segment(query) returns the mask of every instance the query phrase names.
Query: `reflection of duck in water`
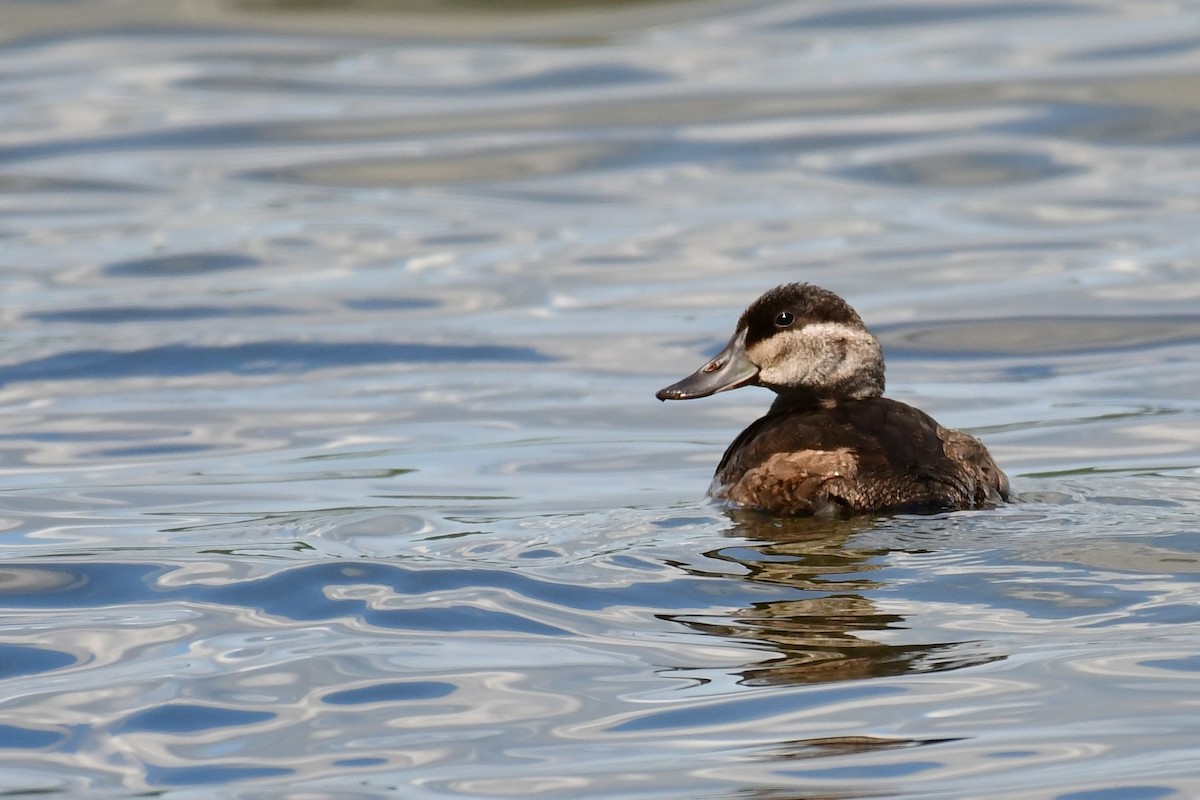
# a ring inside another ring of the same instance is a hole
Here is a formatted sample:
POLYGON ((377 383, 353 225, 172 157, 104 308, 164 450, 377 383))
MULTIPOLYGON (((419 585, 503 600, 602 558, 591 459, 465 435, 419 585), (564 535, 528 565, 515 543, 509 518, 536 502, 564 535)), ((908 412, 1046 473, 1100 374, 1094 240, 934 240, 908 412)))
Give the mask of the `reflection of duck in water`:
POLYGON ((740 506, 784 514, 847 513, 962 509, 1009 499, 1008 480, 982 444, 969 434, 944 428, 921 410, 884 397, 884 365, 880 345, 851 306, 831 292, 809 284, 788 284, 765 293, 744 312, 728 345, 696 373, 656 393, 660 400, 697 398, 747 385, 761 385, 778 393, 768 413, 745 429, 727 449, 717 469, 710 495, 740 506))
POLYGON ((737 564, 744 579, 756 587, 747 606, 727 613, 666 615, 670 619, 702 633, 754 644, 772 654, 759 662, 742 666, 736 671, 747 684, 811 684, 960 669, 1002 659, 1003 655, 973 641, 914 642, 901 631, 924 626, 879 608, 871 596, 885 588, 881 577, 871 575, 886 565, 888 549, 852 546, 853 537, 875 525, 868 519, 781 519, 731 509, 734 526, 730 533, 748 542, 708 553, 709 558, 737 564))

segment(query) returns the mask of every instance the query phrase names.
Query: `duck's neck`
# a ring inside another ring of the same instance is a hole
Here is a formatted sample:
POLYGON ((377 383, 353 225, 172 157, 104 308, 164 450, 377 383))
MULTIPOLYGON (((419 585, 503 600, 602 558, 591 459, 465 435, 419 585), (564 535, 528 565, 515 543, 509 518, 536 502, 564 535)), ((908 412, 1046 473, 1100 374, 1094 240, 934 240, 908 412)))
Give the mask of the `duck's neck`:
POLYGON ((791 390, 787 392, 778 393, 768 412, 771 414, 817 407, 823 402, 823 398, 812 392, 801 390, 791 390))
POLYGON ((882 396, 881 393, 873 392, 860 396, 854 395, 848 395, 818 394, 811 391, 800 389, 789 389, 788 391, 778 393, 769 410, 770 414, 823 407, 831 407, 840 403, 882 396))

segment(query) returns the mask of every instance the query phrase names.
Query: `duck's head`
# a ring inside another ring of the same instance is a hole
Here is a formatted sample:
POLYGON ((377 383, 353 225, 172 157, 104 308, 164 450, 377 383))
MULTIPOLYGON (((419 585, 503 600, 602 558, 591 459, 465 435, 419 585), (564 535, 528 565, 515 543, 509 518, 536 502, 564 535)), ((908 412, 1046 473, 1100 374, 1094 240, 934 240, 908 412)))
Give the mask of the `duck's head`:
POLYGON ((798 283, 776 287, 758 298, 744 311, 728 344, 718 355, 691 375, 655 394, 661 400, 680 400, 698 398, 747 385, 761 385, 779 394, 781 401, 809 402, 824 399, 849 399, 881 396, 884 388, 884 364, 880 345, 854 310, 836 294, 813 285, 798 283))

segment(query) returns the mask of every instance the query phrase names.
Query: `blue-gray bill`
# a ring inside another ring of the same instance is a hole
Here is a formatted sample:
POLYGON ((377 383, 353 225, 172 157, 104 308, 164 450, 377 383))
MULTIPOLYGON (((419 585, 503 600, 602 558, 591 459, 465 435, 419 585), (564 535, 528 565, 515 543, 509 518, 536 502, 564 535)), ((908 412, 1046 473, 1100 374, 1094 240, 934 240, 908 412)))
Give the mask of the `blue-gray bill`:
POLYGON ((742 329, 734 335, 724 349, 715 357, 694 373, 673 384, 658 391, 655 396, 661 400, 682 400, 706 397, 719 392, 755 384, 760 369, 749 360, 745 349, 746 330, 742 329))

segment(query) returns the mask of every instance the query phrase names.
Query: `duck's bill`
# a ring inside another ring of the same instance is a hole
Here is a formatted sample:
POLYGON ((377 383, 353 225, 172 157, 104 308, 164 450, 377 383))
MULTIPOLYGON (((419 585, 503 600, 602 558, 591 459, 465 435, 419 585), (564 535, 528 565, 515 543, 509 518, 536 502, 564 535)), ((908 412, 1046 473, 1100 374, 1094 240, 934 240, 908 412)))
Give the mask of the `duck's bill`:
POLYGON ((656 397, 661 400, 682 400, 706 397, 716 393, 756 383, 759 370, 748 358, 745 347, 745 329, 736 334, 719 354, 693 374, 657 392, 656 397))

